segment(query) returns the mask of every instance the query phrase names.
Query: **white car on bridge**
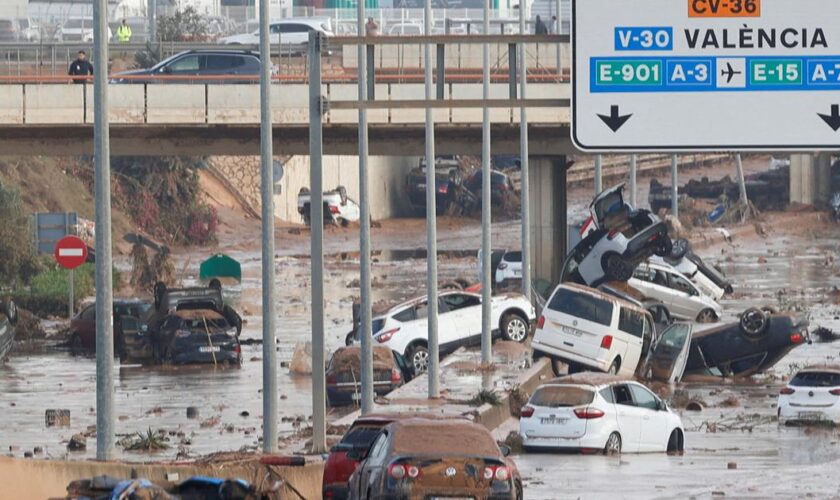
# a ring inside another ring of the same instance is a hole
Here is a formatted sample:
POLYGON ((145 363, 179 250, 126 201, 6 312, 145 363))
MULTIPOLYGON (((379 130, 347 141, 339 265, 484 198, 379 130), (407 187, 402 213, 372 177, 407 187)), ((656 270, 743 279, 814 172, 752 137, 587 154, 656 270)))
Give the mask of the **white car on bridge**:
MULTIPOLYGON (((393 307, 384 314, 373 319, 372 330, 376 342, 404 355, 412 364, 416 372, 426 371, 428 363, 428 339, 427 298, 422 296, 393 307)), ((482 329, 482 299, 480 294, 462 291, 447 291, 439 294, 438 338, 441 356, 463 346, 480 344, 482 329)), ((522 294, 503 294, 491 297, 491 323, 494 330, 504 339, 521 343, 526 340, 536 316, 534 307, 522 294)))
MULTIPOLYGON (((283 45, 302 45, 308 43, 310 31, 317 31, 326 36, 333 36, 330 18, 322 17, 314 17, 312 18, 290 18, 279 21, 272 21, 269 26, 270 38, 270 44, 276 44, 279 36, 279 42, 283 45)), ((250 33, 229 36, 218 39, 218 43, 228 45, 259 45, 259 29, 250 33)))

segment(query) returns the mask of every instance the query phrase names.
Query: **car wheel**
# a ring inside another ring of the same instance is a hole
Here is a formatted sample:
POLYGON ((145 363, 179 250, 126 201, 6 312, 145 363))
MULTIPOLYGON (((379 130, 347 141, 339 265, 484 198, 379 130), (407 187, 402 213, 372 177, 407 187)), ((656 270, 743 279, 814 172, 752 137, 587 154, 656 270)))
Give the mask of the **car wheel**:
POLYGON ((421 344, 419 344, 410 349, 409 357, 416 374, 427 372, 429 360, 429 355, 427 347, 421 344))
POLYGON ((3 303, 2 312, 6 315, 9 322, 13 325, 17 324, 18 317, 18 313, 16 305, 13 300, 9 299, 7 302, 3 303))
POLYGON ((354 345, 355 337, 353 330, 346 335, 345 340, 345 345, 348 346, 354 345))
POLYGON ((529 322, 517 314, 507 314, 503 316, 500 327, 503 336, 505 340, 521 343, 527 339, 529 331, 529 322))
POLYGON ((712 309, 708 308, 701 311, 698 315, 696 319, 697 323, 715 323, 718 319, 717 315, 712 309))
POLYGON ((657 248, 654 250, 654 254, 660 257, 666 257, 670 255, 673 249, 673 244, 671 240, 666 236, 657 248))
POLYGON ((523 489, 521 484, 518 480, 515 484, 515 496, 516 500, 523 500, 523 489))
POLYGON ((607 373, 610 375, 617 375, 620 368, 620 361, 617 357, 612 363, 609 368, 607 373))
POLYGON ((602 262, 602 267, 607 278, 611 280, 626 282, 631 278, 634 270, 634 267, 620 255, 614 252, 610 252, 603 257, 602 262))
POLYGON ((620 455, 621 452, 622 442, 621 438, 618 432, 614 432, 610 434, 610 435, 605 445, 603 453, 608 456, 613 456, 620 455))
POLYGON ((766 331, 769 325, 768 316, 760 309, 753 307, 743 312, 740 317, 739 324, 741 330, 745 337, 749 339, 755 339, 761 337, 766 331))
POLYGON ((82 349, 82 341, 80 336, 78 333, 74 333, 71 337, 69 344, 71 351, 74 353, 80 352, 82 349))
POLYGON ((690 248, 690 244, 688 240, 684 238, 679 238, 672 241, 672 247, 671 251, 668 255, 668 258, 677 261, 683 258, 686 254, 690 248))
POLYGON ((667 453, 671 454, 680 453, 683 451, 683 447, 681 443, 681 434, 678 429, 674 429, 671 434, 668 441, 667 448, 667 453))

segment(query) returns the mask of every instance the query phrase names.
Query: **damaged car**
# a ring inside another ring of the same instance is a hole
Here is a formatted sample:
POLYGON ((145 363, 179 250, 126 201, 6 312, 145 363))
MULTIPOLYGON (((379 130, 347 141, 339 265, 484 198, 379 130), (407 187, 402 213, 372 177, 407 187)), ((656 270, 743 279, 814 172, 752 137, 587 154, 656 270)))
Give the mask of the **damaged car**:
POLYGON ((590 216, 580 230, 583 239, 572 249, 563 265, 563 281, 570 281, 591 286, 596 286, 607 281, 626 281, 630 279, 636 266, 653 255, 666 256, 672 251, 672 242, 668 235, 667 225, 650 211, 634 209, 624 201, 623 195, 624 183, 600 193, 590 205, 590 216))
MULTIPOLYGON (((437 215, 441 215, 447 212, 450 204, 456 200, 457 190, 462 185, 462 177, 460 165, 458 158, 454 156, 449 157, 437 157, 435 161, 435 187, 436 209, 437 215)), ((418 167, 411 170, 405 180, 405 191, 412 209, 419 214, 425 214, 426 204, 426 174, 427 170, 425 158, 422 158, 418 167)))
POLYGON ((464 420, 442 420, 414 418, 396 421, 384 427, 365 454, 353 451, 347 455, 364 459, 352 475, 349 483, 350 497, 359 499, 414 498, 468 498, 521 500, 523 496, 522 480, 514 463, 507 457, 509 449, 499 446, 484 426, 464 420))
MULTIPOLYGON (((325 225, 333 225, 345 227, 354 222, 358 222, 360 218, 360 208, 358 204, 347 196, 346 190, 343 186, 339 186, 335 189, 330 191, 323 192, 323 216, 325 225)), ((304 186, 299 192, 297 200, 297 208, 298 212, 302 217, 306 226, 311 226, 311 191, 304 186)))
POLYGON ((623 453, 665 452, 676 453, 684 451, 684 429, 680 417, 660 398, 645 386, 631 379, 593 373, 583 373, 556 379, 543 384, 536 389, 520 413, 520 433, 525 451, 552 450, 573 450, 585 453, 602 453, 606 455, 617 455, 623 453))
POLYGON ((780 392, 778 399, 777 412, 780 424, 807 424, 818 423, 834 425, 840 425, 840 366, 832 365, 808 367, 800 370, 780 392))
POLYGON ((159 283, 155 287, 155 308, 148 321, 148 327, 139 333, 143 340, 135 343, 136 349, 128 353, 129 359, 159 363, 186 364, 228 364, 238 366, 241 362, 241 349, 239 338, 243 322, 237 312, 223 302, 221 286, 166 289, 165 284, 159 283))
MULTIPOLYGON (((124 326, 124 322, 130 318, 141 320, 147 316, 152 308, 152 303, 145 299, 113 299, 113 331, 115 352, 124 357, 127 347, 126 342, 132 342, 135 338, 127 339, 124 326)), ((96 344, 96 303, 91 303, 80 310, 70 321, 69 345, 72 351, 77 353, 87 350, 94 351, 96 344)), ((133 322, 131 328, 135 327, 133 322)))
POLYGON ((777 313, 771 309, 749 308, 741 314, 738 322, 731 323, 704 329, 697 328, 692 337, 685 373, 709 374, 726 377, 745 377, 767 370, 796 347, 810 341, 808 329, 809 323, 807 319, 793 314, 777 313))
POLYGON ((665 304, 673 316, 679 319, 694 321, 701 323, 713 323, 718 321, 723 313, 723 308, 713 298, 706 295, 685 276, 670 266, 651 263, 641 263, 634 272, 632 277, 627 284, 639 291, 644 297, 657 300, 665 304))
MULTIPOLYGON (((328 403, 330 407, 360 403, 361 398, 361 349, 359 345, 341 347, 333 353, 326 370, 326 386, 328 403)), ((410 366, 402 355, 383 346, 373 346, 373 383, 375 395, 384 396, 411 380, 413 374, 410 366)))
MULTIPOLYGON (((428 305, 426 296, 422 296, 393 307, 372 319, 372 334, 377 343, 404 355, 416 373, 425 371, 429 362, 428 341, 428 305)), ((482 299, 481 294, 457 290, 440 292, 438 299, 438 321, 440 354, 445 355, 462 346, 480 344, 482 328, 482 299)), ((522 294, 506 293, 491 297, 491 323, 494 329, 493 334, 498 333, 505 340, 524 343, 530 332, 531 325, 536 316, 532 303, 522 294)), ((347 341, 358 342, 358 329, 354 329, 347 341)))

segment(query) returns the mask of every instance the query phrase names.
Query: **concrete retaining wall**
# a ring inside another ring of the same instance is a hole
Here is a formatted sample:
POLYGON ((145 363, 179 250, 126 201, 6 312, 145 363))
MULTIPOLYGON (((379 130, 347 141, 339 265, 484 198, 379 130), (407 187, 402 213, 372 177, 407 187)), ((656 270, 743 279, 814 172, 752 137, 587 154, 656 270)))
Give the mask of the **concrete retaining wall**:
MULTIPOLYGON (((133 470, 139 477, 161 482, 167 473, 178 473, 181 481, 195 475, 244 479, 255 485, 265 484, 268 468, 259 464, 257 460, 247 460, 255 456, 246 456, 241 460, 227 464, 202 465, 133 464, 109 462, 43 460, 0 458, 0 481, 3 498, 26 499, 40 499, 67 496, 66 486, 72 481, 103 474, 126 479, 130 478, 133 470)), ((281 478, 300 492, 303 497, 309 499, 321 498, 321 485, 323 473, 323 461, 300 467, 271 467, 276 473, 271 476, 275 480, 281 478)), ((300 497, 288 489, 283 492, 282 497, 296 499, 300 497)))

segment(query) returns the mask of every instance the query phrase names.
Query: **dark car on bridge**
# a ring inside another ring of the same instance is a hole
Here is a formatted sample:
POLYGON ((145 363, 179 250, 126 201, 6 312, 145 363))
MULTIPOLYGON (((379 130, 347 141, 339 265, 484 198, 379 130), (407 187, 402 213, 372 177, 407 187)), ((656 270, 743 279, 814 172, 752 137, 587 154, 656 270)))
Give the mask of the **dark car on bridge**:
POLYGON ((807 319, 791 314, 779 314, 768 308, 763 309, 751 308, 742 313, 738 322, 717 326, 703 330, 696 328, 693 334, 685 373, 711 374, 727 377, 744 377, 769 369, 795 347, 811 340, 808 331, 809 323, 807 319))
MULTIPOLYGON (((114 74, 112 78, 112 83, 197 83, 201 84, 252 83, 259 81, 260 69, 260 54, 246 50, 215 50, 191 50, 179 53, 164 60, 150 68, 127 71, 114 74)), ((273 67, 272 74, 276 73, 276 67, 273 67)))

